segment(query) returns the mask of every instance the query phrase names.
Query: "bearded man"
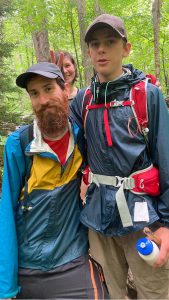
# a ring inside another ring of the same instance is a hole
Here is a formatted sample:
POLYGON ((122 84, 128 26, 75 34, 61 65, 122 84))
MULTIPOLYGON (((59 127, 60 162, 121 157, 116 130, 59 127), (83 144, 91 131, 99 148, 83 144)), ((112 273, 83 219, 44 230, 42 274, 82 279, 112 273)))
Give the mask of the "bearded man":
POLYGON ((71 299, 91 299, 106 298, 106 293, 97 266, 88 256, 88 242, 86 230, 79 220, 81 204, 80 193, 81 174, 80 170, 83 162, 83 136, 78 126, 69 119, 68 91, 61 71, 55 64, 43 62, 32 66, 24 73, 17 77, 16 83, 19 87, 27 89, 35 116, 32 138, 23 150, 23 133, 27 141, 31 127, 21 128, 11 134, 8 138, 5 146, 3 183, 2 188, 2 198, 0 204, 0 298, 8 298, 15 297, 21 299, 71 299), (28 176, 28 159, 31 164, 28 176))

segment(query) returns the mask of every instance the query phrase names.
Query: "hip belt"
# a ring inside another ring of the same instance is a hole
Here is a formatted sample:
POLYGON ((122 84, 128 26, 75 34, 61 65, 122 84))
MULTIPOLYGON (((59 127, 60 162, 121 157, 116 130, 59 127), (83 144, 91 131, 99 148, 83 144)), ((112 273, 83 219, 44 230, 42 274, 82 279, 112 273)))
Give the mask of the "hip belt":
POLYGON ((116 187, 118 189, 116 193, 116 201, 119 212, 123 226, 124 227, 133 226, 133 224, 130 213, 128 207, 124 192, 124 189, 129 190, 133 193, 142 195, 147 194, 153 196, 157 196, 160 194, 159 183, 159 170, 151 164, 149 167, 139 171, 132 173, 129 177, 111 176, 96 174, 91 172, 89 168, 84 173, 83 179, 85 176, 84 182, 88 184, 95 183, 98 187, 102 184, 116 187))

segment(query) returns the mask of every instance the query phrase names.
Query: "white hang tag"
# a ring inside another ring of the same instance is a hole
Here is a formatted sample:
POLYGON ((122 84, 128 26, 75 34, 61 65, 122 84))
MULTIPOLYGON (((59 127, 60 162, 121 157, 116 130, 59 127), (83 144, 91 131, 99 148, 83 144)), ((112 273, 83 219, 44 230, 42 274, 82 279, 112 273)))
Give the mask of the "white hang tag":
POLYGON ((142 202, 135 202, 134 213, 134 222, 149 222, 149 215, 147 203, 146 201, 142 202))

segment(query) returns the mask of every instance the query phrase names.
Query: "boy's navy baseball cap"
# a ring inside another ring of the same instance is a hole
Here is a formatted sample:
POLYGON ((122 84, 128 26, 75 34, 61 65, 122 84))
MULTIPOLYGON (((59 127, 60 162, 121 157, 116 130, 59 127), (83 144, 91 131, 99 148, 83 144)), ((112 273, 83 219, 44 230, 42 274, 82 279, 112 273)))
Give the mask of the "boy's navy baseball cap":
POLYGON ((58 78, 60 78, 64 83, 64 78, 62 73, 58 66, 55 64, 47 62, 40 62, 38 63, 33 65, 29 68, 26 71, 26 72, 19 75, 16 80, 16 84, 20 87, 22 88, 26 88, 27 86, 27 81, 31 76, 33 74, 41 75, 45 77, 53 79, 58 78))
POLYGON ((95 30, 105 27, 105 26, 115 30, 120 36, 121 37, 126 39, 127 42, 127 35, 125 27, 123 22, 121 18, 119 17, 107 14, 103 14, 99 16, 89 25, 85 34, 85 42, 87 43, 90 41, 91 37, 95 30))

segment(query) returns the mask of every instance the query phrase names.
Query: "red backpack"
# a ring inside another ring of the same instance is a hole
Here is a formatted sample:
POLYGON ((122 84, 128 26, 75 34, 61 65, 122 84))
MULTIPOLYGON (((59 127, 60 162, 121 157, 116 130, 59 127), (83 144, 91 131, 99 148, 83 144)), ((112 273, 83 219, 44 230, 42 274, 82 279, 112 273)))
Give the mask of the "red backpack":
MULTIPOLYGON (((148 131, 148 122, 147 99, 147 82, 151 79, 149 75, 148 75, 146 79, 147 80, 141 81, 132 86, 130 93, 130 98, 129 100, 119 101, 112 101, 108 103, 94 104, 92 104, 92 101, 93 97, 90 88, 87 88, 84 95, 83 100, 82 112, 82 116, 84 127, 85 129, 87 115, 89 111, 89 110, 101 108, 105 108, 103 112, 103 117, 104 121, 105 131, 107 142, 110 147, 113 145, 112 136, 111 138, 108 116, 108 109, 119 106, 131 106, 132 110, 133 110, 134 116, 138 126, 138 131, 139 129, 140 133, 144 135, 144 136, 146 140, 149 129, 148 131)), ((131 136, 132 135, 133 135, 130 130, 130 124, 131 120, 129 120, 128 125, 128 130, 131 136)))
MULTIPOLYGON (((113 146, 113 144, 109 126, 108 115, 108 109, 119 106, 131 106, 134 114, 135 119, 137 123, 139 132, 144 135, 146 141, 147 141, 148 127, 147 95, 147 83, 150 79, 146 79, 146 80, 138 82, 138 83, 132 86, 130 93, 130 99, 122 101, 112 101, 108 103, 100 104, 92 104, 93 97, 90 89, 88 87, 86 90, 83 98, 82 115, 83 122, 85 127, 86 120, 88 111, 92 109, 105 108, 103 111, 103 117, 104 121, 105 131, 107 142, 109 147, 113 146)), ((152 165, 144 170, 138 171, 130 175, 134 180, 136 186, 130 190, 134 193, 139 194, 145 193, 153 196, 157 196, 160 194, 159 183, 159 170, 154 166, 152 165)), ((93 174, 87 165, 83 173, 83 180, 87 185, 93 181, 91 180, 92 176, 97 176, 97 174, 93 174)), ((130 119, 128 125, 128 130, 131 135, 130 128, 130 119)))

